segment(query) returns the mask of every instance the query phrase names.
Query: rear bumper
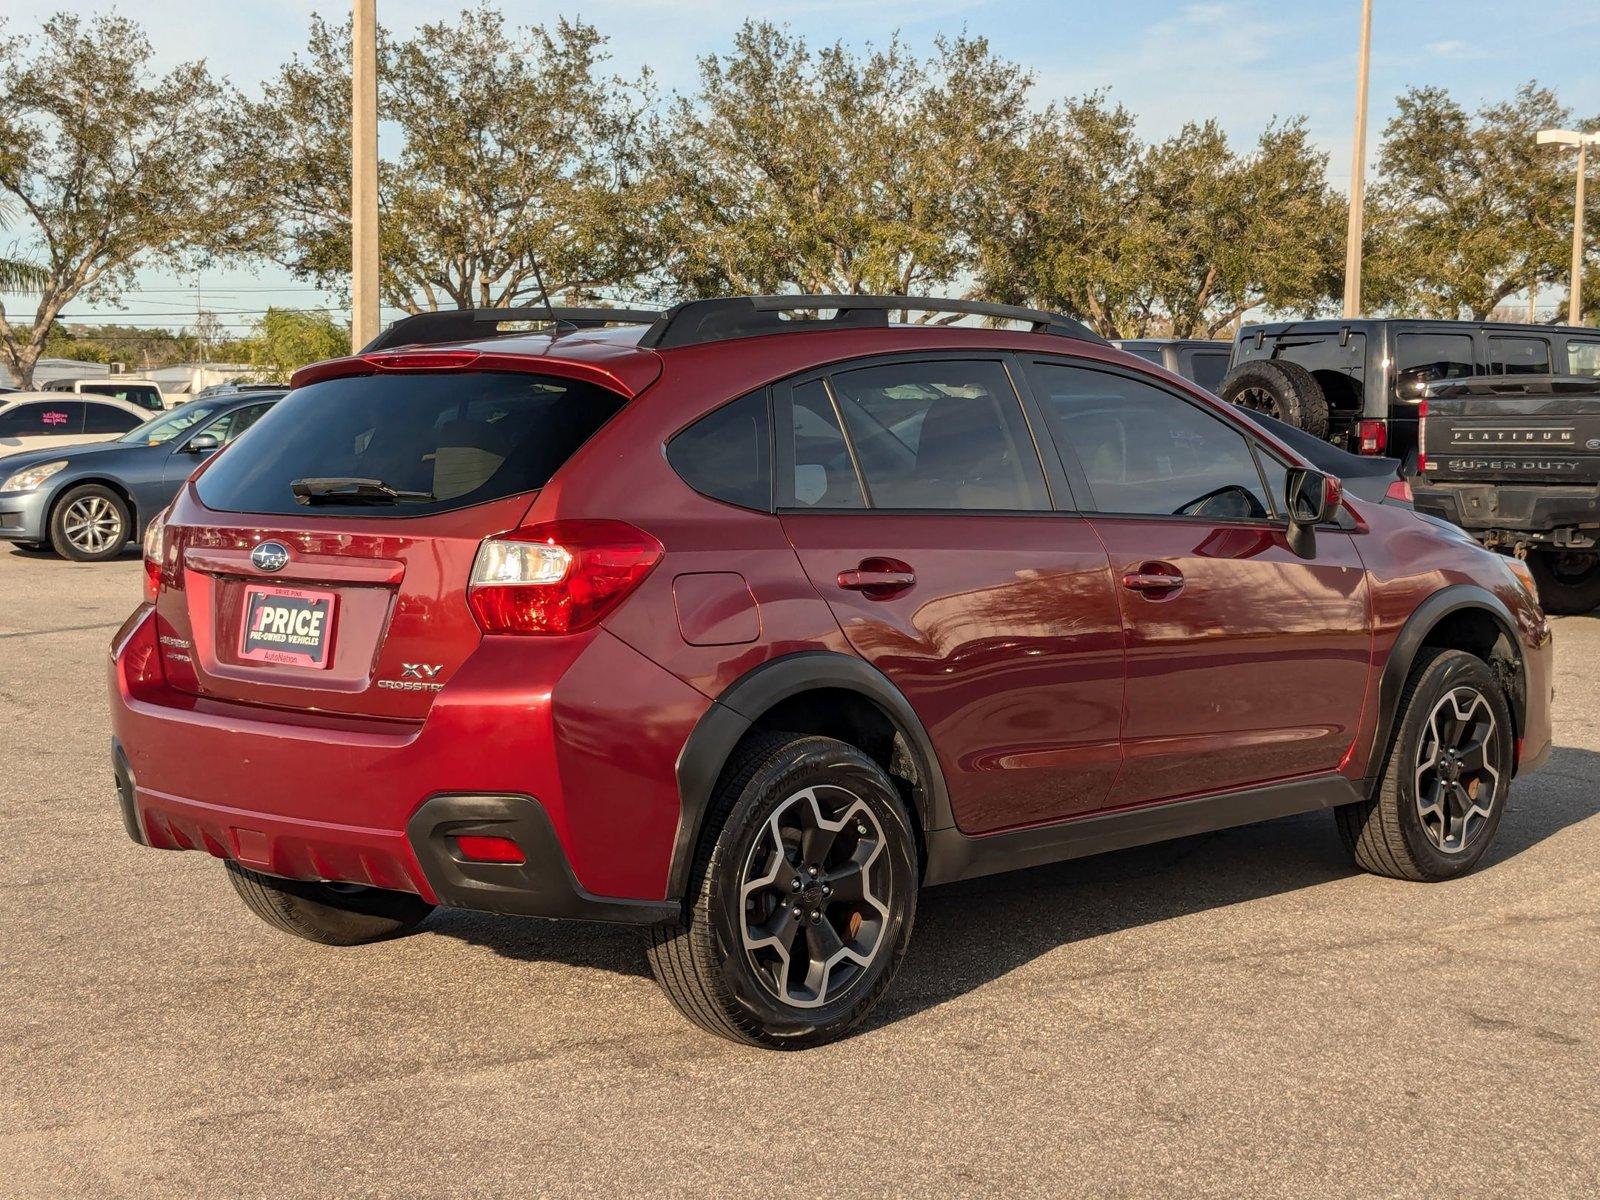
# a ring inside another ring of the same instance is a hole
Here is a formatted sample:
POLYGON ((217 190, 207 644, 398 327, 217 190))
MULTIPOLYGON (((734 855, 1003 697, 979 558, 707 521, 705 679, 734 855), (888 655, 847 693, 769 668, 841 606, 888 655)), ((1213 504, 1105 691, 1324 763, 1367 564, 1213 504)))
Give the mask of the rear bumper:
POLYGON ((426 721, 418 724, 347 719, 208 700, 172 690, 163 682, 148 609, 139 610, 114 641, 109 672, 117 790, 129 836, 155 849, 198 849, 285 878, 348 882, 413 892, 434 903, 536 916, 649 923, 675 914, 667 889, 679 810, 674 769, 677 753, 709 701, 607 633, 564 639, 487 639, 438 695, 426 721), (517 841, 524 863, 469 863, 456 851, 455 834, 488 831, 517 841))
POLYGON ((1500 530, 1530 541, 1562 542, 1555 531, 1588 527, 1592 538, 1600 529, 1600 486, 1524 486, 1483 483, 1433 483, 1420 478, 1413 480, 1414 504, 1418 510, 1444 519, 1476 534, 1500 530))

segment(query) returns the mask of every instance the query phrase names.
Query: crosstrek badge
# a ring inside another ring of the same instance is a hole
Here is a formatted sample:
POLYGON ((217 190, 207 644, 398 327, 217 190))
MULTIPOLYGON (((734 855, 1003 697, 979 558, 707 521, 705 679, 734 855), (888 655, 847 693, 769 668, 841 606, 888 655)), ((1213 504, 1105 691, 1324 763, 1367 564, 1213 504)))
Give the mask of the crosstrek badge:
POLYGON ((249 586, 246 591, 239 657, 248 660, 323 668, 330 666, 336 596, 332 593, 269 586, 249 586))

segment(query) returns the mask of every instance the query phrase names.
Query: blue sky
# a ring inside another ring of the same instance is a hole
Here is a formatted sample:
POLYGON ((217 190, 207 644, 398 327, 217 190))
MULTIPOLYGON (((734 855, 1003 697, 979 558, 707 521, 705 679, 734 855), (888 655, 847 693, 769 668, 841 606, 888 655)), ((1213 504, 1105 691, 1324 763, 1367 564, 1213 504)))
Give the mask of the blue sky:
MULTIPOLYGON (((1188 120, 1216 117, 1235 140, 1247 144, 1271 118, 1304 115, 1317 142, 1331 154, 1329 177, 1341 190, 1349 184, 1359 0, 1207 0, 1200 2, 1045 0, 783 0, 750 9, 708 0, 617 0, 602 6, 499 0, 513 23, 537 23, 562 15, 582 17, 609 37, 615 64, 624 74, 648 64, 665 90, 691 88, 699 55, 726 50, 740 21, 755 16, 785 23, 812 42, 881 43, 897 31, 915 47, 925 47, 941 32, 986 35, 998 52, 1032 69, 1041 101, 1103 88, 1137 114, 1146 137, 1164 137, 1188 120)), ((1398 93, 1413 85, 1441 85, 1470 106, 1502 98, 1530 79, 1551 87, 1581 114, 1600 114, 1600 2, 1573 0, 1375 0, 1369 152, 1373 151, 1398 93)), ((120 8, 145 24, 163 65, 200 57, 239 85, 250 89, 300 46, 313 11, 339 20, 349 7, 310 0, 140 0, 120 8)), ((265 269, 257 276, 243 271, 213 272, 198 280, 207 307, 248 311, 273 302, 304 305, 321 297, 278 271, 265 269)), ((120 319, 144 312, 152 325, 174 310, 194 307, 193 277, 176 278, 153 268, 140 276, 145 293, 128 301, 120 319)), ((450 0, 378 0, 380 21, 402 31, 456 10, 450 0)), ((9 33, 22 33, 63 3, 6 0, 9 33)), ((68 313, 116 312, 79 301, 68 313)), ((89 14, 111 6, 84 3, 68 6, 89 14)))

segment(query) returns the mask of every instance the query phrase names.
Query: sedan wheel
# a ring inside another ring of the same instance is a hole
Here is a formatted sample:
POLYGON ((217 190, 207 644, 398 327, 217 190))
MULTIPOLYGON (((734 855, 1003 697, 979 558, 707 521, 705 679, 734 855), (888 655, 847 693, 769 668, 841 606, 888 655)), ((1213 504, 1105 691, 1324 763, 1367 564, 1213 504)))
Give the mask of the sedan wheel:
POLYGON ((131 537, 131 519, 126 505, 116 493, 101 485, 92 484, 70 490, 58 503, 51 517, 50 530, 52 545, 60 555, 76 561, 103 561, 120 553, 131 537))

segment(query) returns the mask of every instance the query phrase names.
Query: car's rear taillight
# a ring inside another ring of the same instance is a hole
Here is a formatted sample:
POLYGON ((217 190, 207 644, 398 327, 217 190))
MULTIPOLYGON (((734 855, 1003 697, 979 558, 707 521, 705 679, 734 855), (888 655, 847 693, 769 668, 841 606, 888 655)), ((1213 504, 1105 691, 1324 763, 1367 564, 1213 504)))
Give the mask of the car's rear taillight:
POLYGON ((1358 454, 1375 456, 1383 454, 1387 446, 1387 422, 1382 419, 1362 419, 1356 425, 1357 449, 1358 454))
POLYGON ((1385 494, 1385 501, 1393 501, 1409 505, 1414 503, 1414 496, 1408 480, 1400 478, 1389 484, 1385 494))
POLYGON ((624 522, 607 520, 569 520, 529 526, 482 542, 474 564, 467 597, 476 621, 486 633, 528 635, 559 635, 580 631, 596 624, 642 582, 662 556, 663 548, 655 538, 624 522))
POLYGON ((1420 404, 1418 409, 1419 423, 1418 428, 1417 471, 1419 475, 1428 469, 1428 462, 1426 448, 1426 435, 1428 411, 1428 403, 1425 398, 1420 404))
POLYGON ((166 539, 165 510, 153 518, 147 527, 143 538, 142 547, 144 582, 144 595, 147 602, 154 602, 157 598, 162 578, 166 539))

